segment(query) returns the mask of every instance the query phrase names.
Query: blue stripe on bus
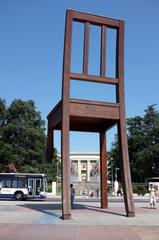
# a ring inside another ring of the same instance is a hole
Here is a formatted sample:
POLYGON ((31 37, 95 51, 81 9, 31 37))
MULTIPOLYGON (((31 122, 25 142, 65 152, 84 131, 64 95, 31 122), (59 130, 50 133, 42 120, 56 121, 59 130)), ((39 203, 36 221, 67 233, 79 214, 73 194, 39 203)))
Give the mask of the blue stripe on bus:
POLYGON ((13 198, 14 196, 14 194, 0 194, 0 198, 13 198))

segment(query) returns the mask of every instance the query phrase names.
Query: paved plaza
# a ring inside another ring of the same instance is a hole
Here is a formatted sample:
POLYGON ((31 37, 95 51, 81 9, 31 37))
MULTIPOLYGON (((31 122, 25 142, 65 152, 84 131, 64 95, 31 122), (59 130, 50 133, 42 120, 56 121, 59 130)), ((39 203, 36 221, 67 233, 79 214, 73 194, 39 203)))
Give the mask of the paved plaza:
POLYGON ((124 204, 121 198, 110 200, 108 209, 101 209, 98 201, 90 201, 86 199, 82 201, 77 199, 75 203, 75 209, 72 210, 72 219, 65 221, 61 219, 61 204, 59 200, 37 201, 26 201, 20 202, 16 201, 0 201, 0 240, 40 240, 44 239, 49 240, 68 240, 102 240, 106 239, 111 240, 127 240, 125 239, 134 240, 158 240, 159 236, 159 202, 157 203, 158 207, 157 209, 149 209, 148 199, 142 198, 135 200, 136 216, 133 218, 127 218, 125 215, 124 204))

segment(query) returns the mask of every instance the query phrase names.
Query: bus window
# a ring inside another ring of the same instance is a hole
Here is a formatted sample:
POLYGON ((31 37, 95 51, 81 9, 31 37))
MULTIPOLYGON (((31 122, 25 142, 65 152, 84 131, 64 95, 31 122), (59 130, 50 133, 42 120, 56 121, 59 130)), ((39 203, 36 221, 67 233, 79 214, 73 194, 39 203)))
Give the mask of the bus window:
POLYGON ((3 180, 2 183, 2 188, 4 188, 4 184, 5 185, 3 180))
POLYGON ((11 180, 5 180, 4 183, 4 188, 11 188, 11 180))
POLYGON ((12 188, 17 188, 17 180, 13 180, 12 183, 12 188))
POLYGON ((18 180, 18 188, 25 188, 25 181, 23 180, 18 180))

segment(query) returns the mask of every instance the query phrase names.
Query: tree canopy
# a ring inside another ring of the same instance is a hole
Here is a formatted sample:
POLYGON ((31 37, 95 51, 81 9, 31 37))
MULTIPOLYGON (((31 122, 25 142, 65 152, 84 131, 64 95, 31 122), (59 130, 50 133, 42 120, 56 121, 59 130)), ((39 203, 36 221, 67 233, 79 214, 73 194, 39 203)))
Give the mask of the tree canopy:
MULTIPOLYGON (((0 99, 0 161, 0 171, 4 171, 7 169, 7 165, 12 166, 14 165, 18 172, 45 172, 47 175, 49 172, 49 177, 53 180, 55 174, 53 173, 54 169, 54 165, 51 160, 51 162, 47 162, 45 155, 46 151, 46 142, 45 127, 45 123, 42 119, 40 113, 36 109, 35 104, 32 100, 24 101, 19 99, 12 102, 7 108, 5 100, 0 99)), ((54 151, 54 159, 57 160, 57 153, 58 152, 54 151)))
MULTIPOLYGON (((154 104, 145 109, 145 113, 143 117, 140 116, 136 116, 132 118, 127 119, 127 127, 129 155, 131 172, 133 182, 144 182, 146 178, 159 176, 159 113, 156 109, 154 104)), ((113 144, 111 149, 110 154, 116 161, 115 165, 119 168, 119 162, 118 145, 116 139, 113 144)))

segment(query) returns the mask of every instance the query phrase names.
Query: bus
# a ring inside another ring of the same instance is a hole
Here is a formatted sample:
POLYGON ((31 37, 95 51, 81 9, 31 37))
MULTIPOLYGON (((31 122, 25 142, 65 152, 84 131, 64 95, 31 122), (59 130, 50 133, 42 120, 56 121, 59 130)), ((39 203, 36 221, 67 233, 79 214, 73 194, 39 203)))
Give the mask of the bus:
POLYGON ((45 174, 27 173, 0 173, 0 198, 5 198, 18 200, 22 200, 38 198, 43 199, 47 197, 47 177, 45 174))

